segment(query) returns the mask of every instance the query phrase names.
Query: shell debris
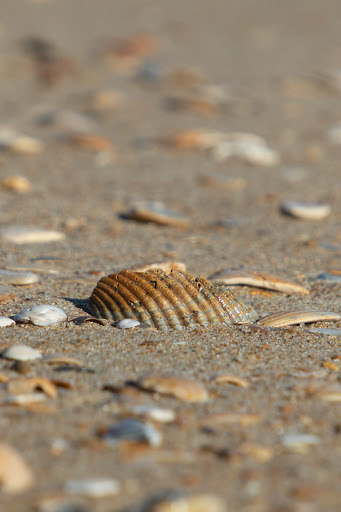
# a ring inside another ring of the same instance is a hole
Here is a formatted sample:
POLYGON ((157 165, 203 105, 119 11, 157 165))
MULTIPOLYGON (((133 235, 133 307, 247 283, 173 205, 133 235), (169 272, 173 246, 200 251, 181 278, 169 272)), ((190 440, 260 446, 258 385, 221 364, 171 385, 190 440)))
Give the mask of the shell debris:
POLYGON ((162 202, 152 201, 150 202, 141 202, 132 207, 125 216, 130 219, 145 222, 150 222, 161 225, 167 225, 181 228, 185 228, 189 226, 189 219, 178 213, 165 208, 162 202))
POLYGON ((61 309, 55 306, 51 305, 36 305, 25 309, 18 313, 14 316, 14 320, 18 323, 31 324, 38 326, 46 326, 57 323, 61 323, 67 321, 67 316, 65 312, 61 309))
POLYGON ((0 187, 3 189, 20 193, 26 193, 30 191, 32 187, 31 183, 28 179, 23 176, 17 175, 12 175, 14 176, 9 176, 1 181, 0 183, 0 187))
POLYGON ((213 284, 226 285, 230 286, 233 285, 248 285, 283 292, 288 294, 297 293, 309 294, 308 290, 302 286, 282 278, 261 272, 257 272, 234 269, 227 269, 215 273, 208 277, 213 284))
POLYGON ((2 358, 18 361, 30 361, 39 359, 43 358, 41 352, 26 345, 21 343, 17 343, 19 344, 14 344, 6 348, 2 353, 2 358))
POLYGON ((127 270, 100 279, 89 300, 89 308, 95 317, 118 321, 124 318, 130 318, 153 326, 161 330, 166 330, 170 328, 181 330, 185 327, 206 326, 217 322, 226 323, 249 323, 257 320, 258 316, 252 307, 247 306, 240 301, 230 292, 214 286, 202 276, 195 278, 189 273, 172 270, 168 275, 158 269, 140 273, 127 270))
POLYGON ((175 376, 151 375, 147 375, 140 378, 137 383, 140 388, 149 391, 155 392, 161 394, 169 395, 186 402, 204 402, 208 400, 209 396, 205 387, 199 382, 185 377, 175 376))

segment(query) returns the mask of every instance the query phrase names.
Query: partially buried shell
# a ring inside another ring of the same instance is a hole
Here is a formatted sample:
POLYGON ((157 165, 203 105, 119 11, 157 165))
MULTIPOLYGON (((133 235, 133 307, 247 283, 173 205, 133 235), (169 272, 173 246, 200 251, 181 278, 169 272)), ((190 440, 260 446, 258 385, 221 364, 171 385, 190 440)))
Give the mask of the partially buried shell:
POLYGON ((259 318, 253 308, 242 303, 230 292, 214 286, 202 276, 195 278, 189 273, 173 270, 167 276, 161 269, 155 269, 144 272, 136 272, 125 270, 103 278, 98 282, 89 300, 89 306, 92 312, 96 317, 110 319, 117 321, 124 318, 131 318, 151 325, 161 330, 173 329, 180 330, 186 327, 193 327, 198 324, 204 327, 217 322, 238 324, 254 322, 259 318))

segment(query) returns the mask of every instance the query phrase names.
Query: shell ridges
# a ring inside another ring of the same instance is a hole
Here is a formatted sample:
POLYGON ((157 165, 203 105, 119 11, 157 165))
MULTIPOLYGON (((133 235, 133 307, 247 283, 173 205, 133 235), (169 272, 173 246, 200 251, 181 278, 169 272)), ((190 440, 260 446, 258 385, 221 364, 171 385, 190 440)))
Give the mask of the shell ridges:
POLYGON ((169 328, 180 330, 186 327, 205 326, 218 322, 227 323, 250 323, 258 319, 258 315, 251 306, 246 306, 227 290, 214 286, 202 276, 195 278, 190 273, 173 270, 168 274, 159 269, 155 269, 142 272, 135 272, 131 270, 124 270, 119 273, 115 273, 101 279, 97 284, 89 300, 90 311, 97 317, 118 321, 124 318, 128 318, 151 324, 158 329, 165 331, 169 328))

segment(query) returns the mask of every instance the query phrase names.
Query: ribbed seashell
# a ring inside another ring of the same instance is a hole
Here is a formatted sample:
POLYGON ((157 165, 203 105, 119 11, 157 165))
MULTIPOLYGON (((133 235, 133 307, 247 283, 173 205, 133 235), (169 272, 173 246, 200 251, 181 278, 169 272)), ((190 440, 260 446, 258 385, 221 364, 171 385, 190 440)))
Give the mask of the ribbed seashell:
POLYGON ((18 323, 30 323, 34 325, 41 326, 47 326, 56 323, 61 323, 67 321, 67 316, 65 312, 59 308, 55 306, 51 305, 36 305, 29 308, 23 310, 14 316, 14 320, 18 323))
POLYGON ((197 325, 207 326, 216 322, 237 324, 254 322, 259 318, 253 308, 242 303, 230 292, 214 286, 202 276, 194 278, 191 274, 174 270, 167 275, 159 269, 142 272, 136 272, 125 270, 101 279, 93 291, 89 301, 89 306, 93 314, 97 317, 118 321, 124 318, 131 318, 151 325, 161 330, 166 330, 170 328, 181 330, 185 327, 193 327, 197 325))

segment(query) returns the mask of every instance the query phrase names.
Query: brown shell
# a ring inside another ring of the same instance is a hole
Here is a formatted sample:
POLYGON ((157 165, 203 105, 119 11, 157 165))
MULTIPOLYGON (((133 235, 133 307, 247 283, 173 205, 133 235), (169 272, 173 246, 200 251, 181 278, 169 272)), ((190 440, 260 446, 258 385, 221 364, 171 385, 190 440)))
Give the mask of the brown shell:
POLYGON ((186 327, 193 327, 198 324, 204 327, 217 322, 237 324, 255 322, 259 317, 252 307, 247 306, 240 301, 230 292, 220 287, 215 287, 202 276, 195 278, 189 273, 172 270, 167 276, 161 269, 154 269, 143 272, 136 272, 129 270, 125 270, 100 279, 92 293, 89 302, 90 310, 96 317, 110 319, 117 321, 124 318, 130 318, 147 323, 161 330, 173 329, 180 330, 186 327))

